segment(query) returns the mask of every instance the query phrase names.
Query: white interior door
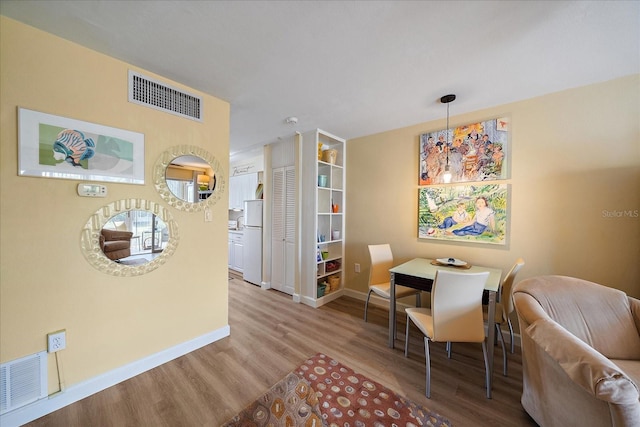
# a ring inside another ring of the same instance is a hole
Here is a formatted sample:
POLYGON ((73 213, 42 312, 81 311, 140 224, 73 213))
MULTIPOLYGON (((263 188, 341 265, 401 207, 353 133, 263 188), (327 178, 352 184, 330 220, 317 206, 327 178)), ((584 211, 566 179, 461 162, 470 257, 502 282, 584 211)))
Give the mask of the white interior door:
POLYGON ((271 244, 272 252, 271 287, 282 292, 293 295, 295 288, 295 167, 289 167, 273 169, 272 214, 272 240, 271 244))
POLYGON ((295 269, 296 225, 296 200, 295 196, 296 182, 296 175, 294 167, 287 167, 285 170, 285 181, 286 185, 285 192, 285 234, 284 263, 285 279, 283 292, 293 296, 295 289, 295 269))
POLYGON ((277 168, 272 171, 273 177, 272 182, 273 186, 272 197, 272 234, 271 251, 272 255, 271 278, 271 287, 279 291, 283 291, 285 280, 285 272, 284 268, 285 262, 285 223, 286 217, 284 205, 285 195, 285 172, 284 168, 277 168))

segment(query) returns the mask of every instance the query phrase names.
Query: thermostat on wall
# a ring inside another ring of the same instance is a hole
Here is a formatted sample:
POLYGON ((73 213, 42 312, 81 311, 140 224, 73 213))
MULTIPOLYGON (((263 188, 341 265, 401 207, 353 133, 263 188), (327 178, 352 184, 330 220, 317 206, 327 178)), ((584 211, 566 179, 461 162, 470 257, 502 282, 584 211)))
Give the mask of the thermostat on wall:
POLYGON ((90 197, 106 197, 107 193, 107 189, 105 185, 91 184, 84 184, 82 183, 77 185, 77 191, 79 196, 90 197))

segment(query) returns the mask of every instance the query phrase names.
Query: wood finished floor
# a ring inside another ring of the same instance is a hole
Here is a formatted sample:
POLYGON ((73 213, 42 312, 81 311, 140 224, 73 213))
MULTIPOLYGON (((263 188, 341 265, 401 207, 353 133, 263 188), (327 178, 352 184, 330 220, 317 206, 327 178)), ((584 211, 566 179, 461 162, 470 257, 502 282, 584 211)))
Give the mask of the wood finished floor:
POLYGON ((452 359, 447 359, 443 344, 432 345, 432 399, 425 398, 425 361, 422 335, 412 327, 409 359, 403 356, 405 315, 399 314, 399 336, 394 350, 387 347, 387 309, 370 306, 368 324, 363 321, 363 302, 352 298, 343 297, 317 309, 292 302, 291 297, 276 291, 266 291, 236 278, 229 280, 230 336, 91 396, 32 422, 27 426, 219 426, 240 411, 307 358, 319 352, 325 353, 376 381, 448 418, 454 426, 536 426, 520 405, 522 380, 520 351, 509 355, 509 377, 501 375, 502 351, 496 347, 493 399, 486 399, 481 345, 455 344, 452 359))

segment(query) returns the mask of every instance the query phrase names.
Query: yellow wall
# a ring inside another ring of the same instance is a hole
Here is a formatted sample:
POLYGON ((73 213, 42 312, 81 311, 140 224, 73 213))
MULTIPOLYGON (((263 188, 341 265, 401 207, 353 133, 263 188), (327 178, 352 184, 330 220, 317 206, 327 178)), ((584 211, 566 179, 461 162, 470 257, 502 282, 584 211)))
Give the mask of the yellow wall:
MULTIPOLYGON (((198 145, 215 156, 228 174, 229 132, 229 104, 111 58, 9 19, 0 16, 1 106, 0 139, 1 168, 0 193, 1 201, 0 361, 4 362, 46 349, 46 334, 63 328, 67 329, 67 349, 60 353, 67 387, 224 327, 228 326, 227 291, 227 194, 212 209, 214 222, 204 222, 204 213, 187 213, 168 207, 155 190, 152 180, 152 167, 163 150, 178 144, 198 145), (108 198, 82 198, 75 195, 78 181, 17 176, 17 110, 18 106, 33 110, 142 133, 145 137, 145 185, 108 184, 108 198), (165 265, 143 276, 117 277, 101 273, 89 265, 80 251, 80 231, 92 213, 103 205, 124 198, 145 198, 167 207, 178 224, 180 239, 176 252, 165 265), (130 68, 203 97, 204 119, 200 123, 127 102, 127 73, 130 68)), ((55 371, 50 372, 50 391, 56 391, 55 371)))
MULTIPOLYGON (((397 263, 415 257, 455 257, 481 265, 496 266, 507 272, 518 256, 524 257, 526 264, 517 279, 546 274, 558 274, 579 277, 620 289, 635 297, 640 297, 640 110, 640 75, 636 75, 575 89, 462 115, 451 115, 451 127, 507 115, 511 116, 512 143, 511 155, 512 175, 507 182, 512 186, 510 247, 502 248, 485 245, 454 244, 417 239, 418 161, 419 134, 444 129, 446 110, 443 106, 443 119, 351 140, 347 142, 346 271, 347 288, 366 292, 369 266, 367 244, 390 242, 397 263), (632 216, 617 217, 615 212, 632 211, 632 216), (362 265, 361 273, 354 273, 354 262, 362 265)), ((451 106, 451 113, 455 114, 455 101, 451 106)))

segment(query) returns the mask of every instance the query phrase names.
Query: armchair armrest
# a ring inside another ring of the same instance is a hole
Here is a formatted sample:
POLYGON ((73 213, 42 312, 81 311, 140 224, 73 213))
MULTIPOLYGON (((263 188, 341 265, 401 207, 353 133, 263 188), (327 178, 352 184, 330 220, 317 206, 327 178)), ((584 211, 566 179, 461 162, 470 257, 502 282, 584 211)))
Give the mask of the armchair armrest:
POLYGON ((637 299, 632 297, 628 297, 632 315, 637 329, 639 334, 640 334, 640 300, 637 299))
POLYGON ((112 230, 106 229, 102 229, 101 234, 105 237, 105 241, 128 240, 132 238, 133 234, 132 232, 126 231, 112 230))
POLYGON ((522 329, 524 329, 539 319, 544 319, 551 320, 548 314, 544 311, 539 303, 532 296, 525 292, 514 292, 512 298, 513 298, 517 313, 522 324, 522 329))
POLYGON ((525 330, 526 334, 557 363, 572 381, 597 399, 617 404, 630 404, 637 403, 640 395, 632 380, 613 363, 584 342, 573 335, 552 320, 541 318, 536 321, 525 330))

